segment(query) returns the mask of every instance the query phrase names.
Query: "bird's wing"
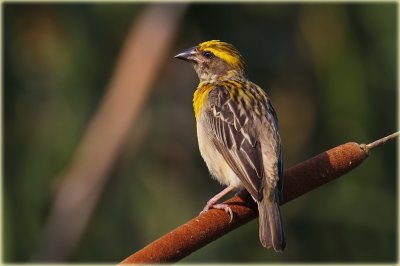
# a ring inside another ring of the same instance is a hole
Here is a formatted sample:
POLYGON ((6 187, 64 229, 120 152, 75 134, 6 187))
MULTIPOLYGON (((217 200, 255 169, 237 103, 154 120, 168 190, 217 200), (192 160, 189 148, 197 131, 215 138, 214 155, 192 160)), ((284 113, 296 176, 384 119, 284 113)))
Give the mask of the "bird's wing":
MULTIPOLYGON (((250 96, 242 95, 243 98, 239 99, 231 96, 228 87, 221 86, 214 89, 210 93, 210 110, 207 114, 207 118, 210 126, 211 139, 217 150, 221 153, 225 160, 242 182, 244 186, 255 199, 260 200, 263 198, 263 188, 266 180, 264 168, 262 151, 263 139, 258 139, 265 126, 266 120, 264 116, 255 112, 241 107, 251 101, 250 96)), ((254 100, 251 104, 257 104, 254 100)), ((275 184, 271 187, 275 189, 275 184)), ((275 130, 269 130, 271 133, 275 130)))
POLYGON ((265 171, 266 177, 266 186, 268 189, 268 195, 272 201, 273 197, 281 198, 281 193, 283 186, 283 167, 281 149, 281 143, 279 133, 277 116, 273 107, 268 98, 265 106, 267 111, 265 113, 263 121, 263 125, 260 132, 260 140, 263 159, 263 163, 265 171))
POLYGON ((275 109, 274 109, 272 105, 268 100, 267 106, 269 115, 271 116, 266 120, 270 120, 271 126, 275 128, 276 129, 274 132, 275 136, 274 137, 277 141, 277 142, 274 146, 277 157, 276 157, 278 161, 277 164, 277 170, 278 174, 277 187, 278 197, 280 200, 283 187, 283 162, 282 157, 281 144, 280 137, 278 131, 279 129, 278 120, 275 109))

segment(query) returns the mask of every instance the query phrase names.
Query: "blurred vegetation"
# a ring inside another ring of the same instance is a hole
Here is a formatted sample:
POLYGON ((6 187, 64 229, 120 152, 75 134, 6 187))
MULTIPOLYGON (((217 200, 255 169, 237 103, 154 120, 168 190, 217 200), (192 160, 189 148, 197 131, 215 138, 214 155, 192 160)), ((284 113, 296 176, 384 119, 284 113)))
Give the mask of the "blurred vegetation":
MULTIPOLYGON (((181 24, 179 36, 164 65, 138 121, 132 127, 129 138, 112 171, 111 176, 87 228, 69 260, 73 262, 117 262, 196 215, 211 196, 223 188, 211 179, 198 151, 194 117, 191 105, 192 95, 198 81, 194 71, 186 64, 172 59, 174 54, 205 40, 218 39, 233 43, 247 60, 249 77, 269 93, 280 120, 285 169, 329 148, 350 141, 369 142, 396 131, 397 67, 397 3, 290 4, 265 3, 251 4, 191 4, 181 24)), ((29 262, 34 256, 41 239, 53 198, 59 183, 59 174, 70 162, 81 137, 104 94, 122 44, 132 23, 147 5, 138 3, 124 4, 40 4, 4 3, 3 8, 3 112, 4 116, 3 207, 3 259, 7 262, 29 262)), ((395 262, 397 249, 396 180, 397 155, 395 142, 373 151, 365 163, 344 177, 285 205, 282 209, 287 246, 283 255, 262 249, 258 239, 258 224, 254 221, 207 246, 187 258, 183 262, 395 262)))

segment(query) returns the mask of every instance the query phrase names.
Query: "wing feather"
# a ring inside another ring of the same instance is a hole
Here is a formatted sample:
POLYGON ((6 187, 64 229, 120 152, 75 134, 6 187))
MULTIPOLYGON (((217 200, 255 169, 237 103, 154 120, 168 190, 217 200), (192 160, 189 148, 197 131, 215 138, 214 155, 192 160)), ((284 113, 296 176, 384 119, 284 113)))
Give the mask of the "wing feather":
POLYGON ((207 113, 207 118, 212 129, 212 134, 211 139, 216 148, 221 154, 232 169, 242 182, 244 186, 255 199, 260 200, 263 198, 263 190, 265 179, 265 174, 261 151, 261 145, 258 139, 258 134, 256 130, 261 125, 263 117, 258 116, 253 112, 248 112, 242 108, 244 102, 238 102, 231 98, 227 92, 228 87, 217 87, 210 96, 213 97, 210 101, 210 107, 212 111, 207 113))

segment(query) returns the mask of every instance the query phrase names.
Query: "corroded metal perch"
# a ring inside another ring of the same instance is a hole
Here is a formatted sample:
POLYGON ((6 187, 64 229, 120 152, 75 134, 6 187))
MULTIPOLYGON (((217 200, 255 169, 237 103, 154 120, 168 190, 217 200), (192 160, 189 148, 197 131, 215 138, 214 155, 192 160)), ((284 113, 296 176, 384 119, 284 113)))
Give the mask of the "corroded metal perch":
MULTIPOLYGON (((178 261, 211 242, 229 232, 255 218, 258 216, 257 207, 255 203, 246 191, 243 191, 225 202, 230 205, 234 215, 234 219, 231 223, 229 217, 224 211, 213 209, 204 213, 182 225, 151 243, 147 246, 133 254, 121 262, 121 264, 156 263, 165 263, 178 261)), ((362 163, 368 156, 369 150, 399 136, 400 132, 396 133, 367 145, 351 142, 335 147, 297 165, 289 169, 284 172, 284 186, 282 205, 350 171, 362 163)))

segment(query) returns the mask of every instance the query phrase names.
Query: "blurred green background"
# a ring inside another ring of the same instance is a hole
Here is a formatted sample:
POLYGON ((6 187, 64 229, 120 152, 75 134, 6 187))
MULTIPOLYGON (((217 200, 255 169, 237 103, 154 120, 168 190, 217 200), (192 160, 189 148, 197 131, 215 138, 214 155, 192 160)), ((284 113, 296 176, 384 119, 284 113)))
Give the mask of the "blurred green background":
MULTIPOLYGON (((366 143, 397 131, 397 3, 290 4, 267 3, 247 4, 190 4, 183 16, 166 58, 151 89, 151 93, 132 129, 122 151, 117 157, 93 214, 79 241, 65 260, 71 262, 117 262, 164 234, 197 215, 209 198, 223 188, 211 179, 198 151, 192 105, 192 95, 198 81, 193 69, 188 65, 172 58, 174 54, 205 40, 218 39, 234 44, 247 61, 249 78, 267 91, 278 114, 283 145, 284 167, 288 168, 325 150, 349 141, 366 143)), ((42 261, 36 255, 60 179, 59 174, 71 163, 74 151, 105 93, 126 34, 136 19, 150 5, 141 3, 101 4, 3 3, 3 155, 3 260, 7 262, 42 261)), ((262 249, 258 239, 258 221, 253 221, 187 257, 183 262, 391 262, 397 261, 397 164, 396 141, 374 150, 364 164, 345 176, 283 206, 282 210, 287 246, 283 255, 262 249)))

